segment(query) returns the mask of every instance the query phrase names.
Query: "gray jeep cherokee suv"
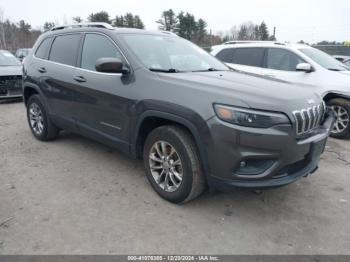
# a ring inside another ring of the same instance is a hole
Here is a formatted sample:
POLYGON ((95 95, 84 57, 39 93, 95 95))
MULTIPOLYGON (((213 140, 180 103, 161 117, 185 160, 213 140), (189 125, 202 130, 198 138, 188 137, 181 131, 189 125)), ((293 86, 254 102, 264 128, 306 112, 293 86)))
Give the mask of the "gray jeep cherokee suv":
POLYGON ((62 129, 77 133, 114 147, 136 158, 143 159, 147 177, 155 191, 165 199, 177 203, 188 201, 200 195, 206 187, 223 190, 235 187, 256 188, 267 188, 286 185, 310 174, 316 170, 334 119, 327 111, 321 98, 311 90, 297 86, 290 88, 290 84, 253 75, 235 72, 195 45, 168 32, 154 32, 132 29, 118 29, 105 24, 95 23, 54 28, 40 37, 24 63, 24 74, 23 89, 29 125, 36 139, 45 141, 54 139, 62 129))

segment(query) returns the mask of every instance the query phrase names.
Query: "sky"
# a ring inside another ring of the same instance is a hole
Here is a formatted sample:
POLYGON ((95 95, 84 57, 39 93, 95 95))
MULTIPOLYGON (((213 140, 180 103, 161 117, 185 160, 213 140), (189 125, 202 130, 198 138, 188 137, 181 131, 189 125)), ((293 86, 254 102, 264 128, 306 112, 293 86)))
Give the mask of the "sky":
POLYGON ((233 26, 249 21, 256 23, 266 22, 271 33, 276 26, 276 36, 279 41, 286 41, 295 42, 301 40, 312 43, 324 40, 335 41, 350 41, 350 0, 245 0, 241 1, 233 0, 198 1, 194 0, 178 0, 174 1, 158 0, 85 0, 0 0, 0 7, 4 17, 16 21, 23 19, 35 28, 42 26, 45 21, 52 21, 58 24, 69 22, 73 16, 79 16, 86 19, 90 13, 106 10, 112 17, 130 12, 140 15, 147 29, 156 30, 158 25, 154 22, 159 19, 162 11, 171 8, 176 12, 183 11, 194 14, 197 19, 202 18, 207 21, 209 30, 215 33, 221 31, 227 31, 233 26))

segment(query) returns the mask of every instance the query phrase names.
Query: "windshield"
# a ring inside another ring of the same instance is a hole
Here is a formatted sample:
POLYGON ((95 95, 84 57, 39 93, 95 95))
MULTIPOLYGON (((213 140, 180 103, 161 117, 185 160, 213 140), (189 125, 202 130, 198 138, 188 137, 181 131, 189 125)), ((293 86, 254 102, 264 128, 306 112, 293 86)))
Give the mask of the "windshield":
POLYGON ((131 50, 143 64, 147 68, 154 71, 173 73, 180 72, 207 71, 225 71, 230 70, 225 65, 199 47, 179 37, 158 36, 152 35, 124 35, 123 38, 131 50))
POLYGON ((21 65, 21 64, 16 57, 11 54, 10 52, 4 51, 0 51, 0 66, 16 66, 21 65))
POLYGON ((338 71, 346 71, 350 70, 350 68, 340 62, 333 57, 325 53, 324 52, 314 48, 301 48, 299 50, 323 67, 329 70, 338 71))

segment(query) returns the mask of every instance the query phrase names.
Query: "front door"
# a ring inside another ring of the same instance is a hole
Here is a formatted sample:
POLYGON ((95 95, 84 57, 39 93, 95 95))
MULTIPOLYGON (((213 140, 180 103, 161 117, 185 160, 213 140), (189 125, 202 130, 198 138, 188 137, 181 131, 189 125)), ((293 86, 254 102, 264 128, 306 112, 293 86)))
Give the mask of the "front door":
POLYGON ((79 127, 83 133, 102 139, 111 140, 124 146, 128 139, 127 135, 128 133, 129 118, 127 110, 128 106, 132 101, 127 98, 125 94, 131 87, 131 83, 128 76, 115 73, 105 73, 97 72, 95 68, 96 60, 103 57, 107 57, 120 58, 125 64, 126 62, 114 41, 107 36, 95 33, 87 33, 83 42, 80 63, 80 67, 75 72, 74 78, 76 82, 76 88, 74 92, 74 117, 77 121, 79 127))

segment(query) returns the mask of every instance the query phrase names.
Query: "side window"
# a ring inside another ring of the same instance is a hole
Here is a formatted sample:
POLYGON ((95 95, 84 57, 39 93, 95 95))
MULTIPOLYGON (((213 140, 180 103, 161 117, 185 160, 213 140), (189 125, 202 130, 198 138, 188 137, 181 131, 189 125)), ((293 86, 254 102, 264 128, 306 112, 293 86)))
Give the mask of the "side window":
POLYGON ((245 65, 249 66, 262 67, 263 65, 264 54, 265 48, 237 48, 234 54, 233 59, 233 63, 238 64, 245 65))
POLYGON ((105 57, 109 57, 118 58, 122 59, 122 56, 115 45, 107 37, 97 34, 86 34, 83 47, 81 61, 81 68, 89 70, 96 71, 95 66, 97 59, 105 57))
POLYGON ((43 40, 39 46, 36 51, 35 56, 42 59, 47 59, 48 57, 51 45, 52 38, 47 38, 43 40))
POLYGON ((297 64, 305 62, 302 59, 295 54, 287 50, 279 48, 270 48, 268 50, 266 63, 266 67, 270 69, 280 70, 287 71, 296 71, 296 68, 297 64))
POLYGON ((232 63, 232 61, 234 49, 230 48, 228 49, 224 49, 219 52, 216 56, 216 58, 217 58, 223 62, 230 63, 232 63))
POLYGON ((66 65, 75 66, 76 64, 76 60, 78 52, 81 35, 79 34, 69 34, 71 35, 67 35, 57 36, 54 41, 52 45, 49 60, 59 63, 66 64, 66 65))

